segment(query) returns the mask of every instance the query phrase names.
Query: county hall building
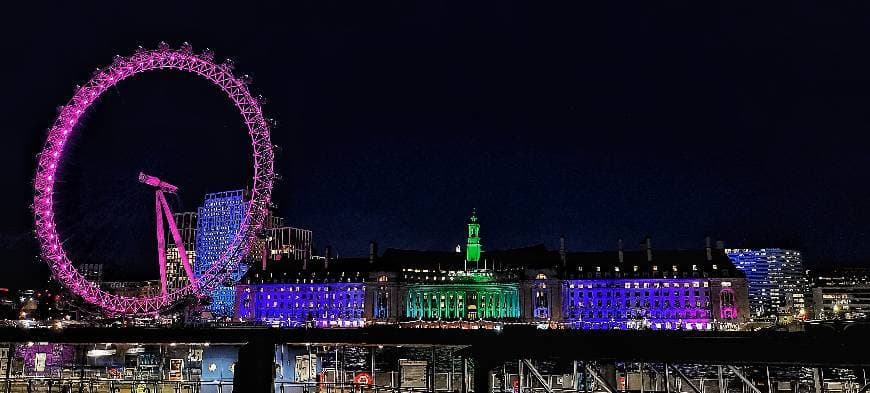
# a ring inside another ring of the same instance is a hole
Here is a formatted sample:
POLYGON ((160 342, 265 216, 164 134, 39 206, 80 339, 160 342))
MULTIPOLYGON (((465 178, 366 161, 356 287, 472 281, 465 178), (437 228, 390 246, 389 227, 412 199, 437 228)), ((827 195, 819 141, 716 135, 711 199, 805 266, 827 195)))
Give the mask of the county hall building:
POLYGON ((638 250, 624 250, 620 239, 615 250, 599 252, 569 252, 561 239, 559 250, 548 250, 542 245, 507 250, 487 251, 482 248, 479 219, 475 212, 467 223, 467 244, 452 251, 425 251, 389 249, 380 254, 372 242, 368 258, 317 258, 297 263, 271 264, 265 269, 252 269, 235 287, 235 318, 277 326, 343 327, 350 328, 381 324, 413 328, 497 328, 510 324, 526 324, 546 328, 588 329, 737 330, 746 322, 749 311, 746 277, 732 263, 721 247, 711 247, 708 240, 705 248, 694 250, 653 250, 648 237, 638 250))

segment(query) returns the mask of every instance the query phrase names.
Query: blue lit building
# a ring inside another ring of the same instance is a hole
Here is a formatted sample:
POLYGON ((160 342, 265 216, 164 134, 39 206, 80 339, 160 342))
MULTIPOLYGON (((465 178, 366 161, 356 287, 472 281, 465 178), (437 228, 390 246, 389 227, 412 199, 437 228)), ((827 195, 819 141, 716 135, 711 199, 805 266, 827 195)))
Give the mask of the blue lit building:
POLYGON ((272 326, 291 327, 309 326, 314 327, 363 327, 366 320, 364 315, 365 303, 365 284, 360 282, 303 282, 297 283, 252 284, 247 283, 236 285, 236 293, 237 303, 235 315, 242 320, 255 321, 272 326))
POLYGON ((805 318, 813 314, 808 311, 811 301, 810 296, 809 281, 803 266, 801 253, 799 251, 776 248, 766 248, 762 249, 727 249, 726 252, 737 268, 744 272, 747 278, 749 286, 749 299, 752 318, 764 318, 779 315, 793 316, 805 318))
POLYGON ((702 250, 653 250, 648 239, 639 251, 565 253, 565 269, 561 285, 562 303, 561 322, 567 327, 587 329, 642 329, 665 330, 679 329, 692 330, 735 329, 748 320, 747 284, 744 275, 732 265, 722 249, 707 248, 702 250))
MULTIPOLYGON (((199 277, 218 261, 238 233, 245 216, 247 207, 243 189, 223 192, 207 194, 203 203, 197 210, 196 248, 196 257, 194 263, 194 274, 199 277)), ((243 261, 230 275, 231 283, 217 287, 211 294, 212 301, 209 310, 215 316, 221 317, 232 316, 235 297, 235 292, 232 285, 244 275, 248 267, 243 261)))
MULTIPOLYGON (((639 329, 646 328, 658 330, 664 329, 668 330, 680 328, 702 330, 710 330, 714 321, 710 283, 708 280, 694 279, 615 279, 611 280, 566 280, 563 285, 564 317, 571 327, 589 329, 639 329)), ((731 307, 736 309, 736 304, 731 302, 731 307)))

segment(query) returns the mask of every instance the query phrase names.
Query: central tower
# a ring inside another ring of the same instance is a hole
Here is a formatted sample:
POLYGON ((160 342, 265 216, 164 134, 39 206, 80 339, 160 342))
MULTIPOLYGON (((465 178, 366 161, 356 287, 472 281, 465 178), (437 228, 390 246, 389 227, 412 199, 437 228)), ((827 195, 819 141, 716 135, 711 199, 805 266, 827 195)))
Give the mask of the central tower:
POLYGON ((478 218, 476 214, 476 209, 473 209, 472 214, 468 223, 468 233, 466 253, 466 262, 474 262, 476 266, 479 261, 481 253, 481 248, 479 232, 480 225, 478 222, 478 218))

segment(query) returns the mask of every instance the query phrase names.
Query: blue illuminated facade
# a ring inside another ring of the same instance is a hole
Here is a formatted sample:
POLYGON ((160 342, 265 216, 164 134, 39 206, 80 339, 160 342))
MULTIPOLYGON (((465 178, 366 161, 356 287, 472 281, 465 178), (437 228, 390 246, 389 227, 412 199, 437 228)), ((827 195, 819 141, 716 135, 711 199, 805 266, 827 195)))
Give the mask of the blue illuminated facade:
POLYGON ((328 283, 290 283, 268 284, 237 284, 235 295, 237 300, 236 317, 248 321, 254 321, 272 326, 291 327, 307 326, 318 327, 363 327, 366 320, 364 315, 366 300, 365 284, 360 282, 330 282, 328 283))
MULTIPOLYGON (((198 277, 204 274, 212 265, 220 260, 221 256, 228 248, 233 239, 238 233, 245 216, 247 206, 243 189, 223 192, 206 194, 203 205, 197 209, 196 256, 194 264, 194 272, 198 277)), ((232 316, 235 297, 235 293, 231 282, 216 288, 211 295, 212 300, 209 309, 215 316, 222 317, 232 316)), ((231 273, 230 278, 234 284, 246 273, 248 266, 244 263, 239 263, 238 267, 231 273)))
POLYGON ((621 279, 617 280, 566 280, 563 284, 563 308, 567 324, 574 328, 593 329, 685 329, 708 330, 712 328, 713 314, 710 286, 708 280, 690 279, 621 279))

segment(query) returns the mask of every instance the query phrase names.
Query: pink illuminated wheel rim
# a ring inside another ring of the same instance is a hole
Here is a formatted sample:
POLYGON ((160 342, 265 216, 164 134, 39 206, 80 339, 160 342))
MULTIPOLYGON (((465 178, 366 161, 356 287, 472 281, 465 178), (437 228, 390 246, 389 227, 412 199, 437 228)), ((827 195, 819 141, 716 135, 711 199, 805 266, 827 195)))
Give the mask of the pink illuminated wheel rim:
POLYGON ((72 292, 110 315, 135 314, 153 314, 165 310, 183 298, 204 295, 224 282, 249 250, 256 232, 262 225, 268 210, 274 177, 272 148, 268 121, 264 118, 260 104, 250 93, 245 80, 233 75, 230 61, 219 64, 215 63, 211 52, 195 54, 187 43, 179 49, 172 49, 162 43, 157 50, 139 50, 130 57, 116 57, 108 68, 97 71, 90 81, 76 90, 71 100, 63 107, 50 129, 43 149, 39 155, 34 183, 35 193, 33 205, 37 238, 40 242, 42 258, 50 265, 54 277, 72 292), (108 89, 120 81, 137 74, 157 70, 179 70, 199 75, 220 87, 241 113, 251 139, 254 157, 252 187, 245 217, 240 229, 223 254, 195 283, 162 295, 139 297, 122 296, 105 292, 97 284, 87 280, 73 265, 66 252, 56 230, 54 215, 53 192, 56 175, 68 137, 73 133, 80 118, 93 103, 108 89))

